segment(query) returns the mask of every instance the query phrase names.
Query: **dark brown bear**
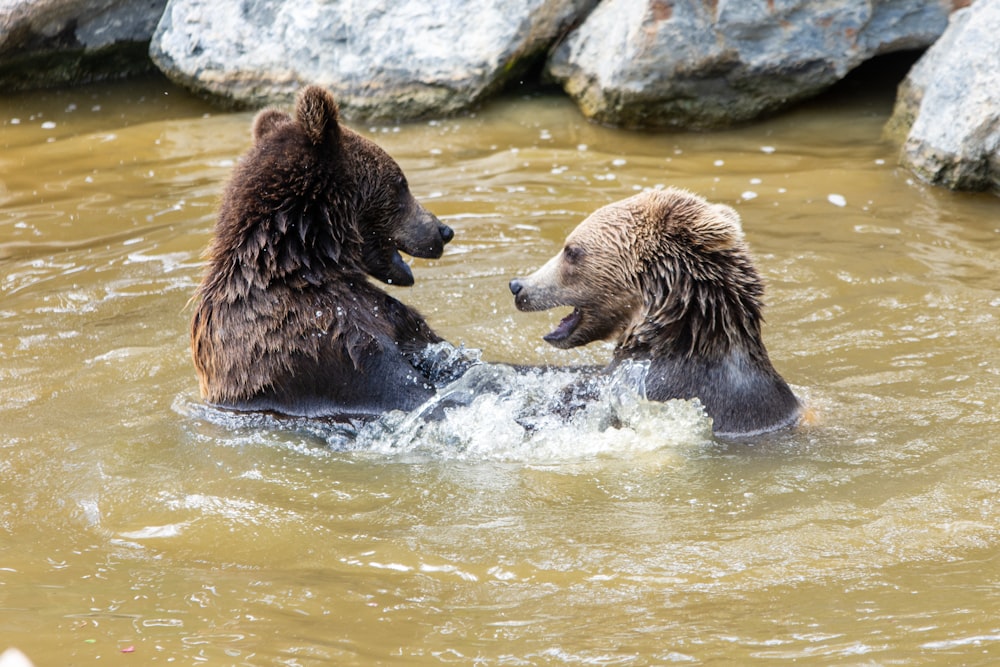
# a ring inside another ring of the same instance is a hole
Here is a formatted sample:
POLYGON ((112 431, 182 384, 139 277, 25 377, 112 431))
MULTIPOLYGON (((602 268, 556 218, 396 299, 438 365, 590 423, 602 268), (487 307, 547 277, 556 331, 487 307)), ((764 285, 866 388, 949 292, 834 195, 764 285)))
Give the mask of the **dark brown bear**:
POLYGON ((314 85, 301 92, 293 115, 271 109, 260 112, 253 123, 254 144, 238 164, 224 193, 191 326, 192 354, 205 401, 232 409, 269 411, 298 416, 367 416, 393 409, 412 409, 435 393, 425 374, 415 365, 423 347, 441 340, 417 313, 368 281, 369 275, 394 285, 412 285, 414 277, 398 251, 424 258, 438 258, 454 233, 416 202, 397 163, 377 145, 340 124, 337 106, 328 91, 314 85))
POLYGON ((654 400, 699 398, 712 420, 715 434, 727 436, 751 436, 795 424, 801 413, 801 404, 772 365, 761 337, 762 282, 748 254, 737 213, 730 207, 711 203, 681 189, 648 191, 601 208, 581 223, 567 238, 563 250, 530 277, 510 281, 518 310, 535 311, 570 305, 574 310, 544 339, 557 347, 568 348, 607 338, 617 341, 611 368, 627 359, 650 361, 646 383, 647 398, 654 400))

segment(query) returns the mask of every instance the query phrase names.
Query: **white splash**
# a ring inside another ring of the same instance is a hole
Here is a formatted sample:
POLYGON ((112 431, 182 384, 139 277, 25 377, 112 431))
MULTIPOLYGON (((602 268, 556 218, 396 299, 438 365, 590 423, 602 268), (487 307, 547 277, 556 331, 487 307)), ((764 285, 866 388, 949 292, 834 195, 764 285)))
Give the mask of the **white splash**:
POLYGON ((206 420, 234 431, 240 443, 252 434, 270 431, 295 432, 326 443, 326 452, 333 450, 358 452, 381 457, 456 460, 492 460, 537 463, 573 462, 599 457, 699 447, 712 442, 711 421, 698 401, 650 401, 645 398, 646 362, 626 362, 610 373, 598 368, 521 367, 481 362, 478 351, 444 344, 429 346, 419 365, 438 388, 437 395, 412 412, 394 411, 371 421, 336 421, 228 411, 179 397, 173 408, 189 418, 206 420))
POLYGON ((711 439, 711 422, 697 401, 652 402, 645 399, 646 363, 625 363, 612 373, 595 370, 548 368, 519 369, 502 364, 476 364, 415 412, 407 413, 395 412, 361 429, 352 447, 386 454, 413 453, 439 458, 544 462, 576 460, 630 452, 645 452, 705 443, 711 439))

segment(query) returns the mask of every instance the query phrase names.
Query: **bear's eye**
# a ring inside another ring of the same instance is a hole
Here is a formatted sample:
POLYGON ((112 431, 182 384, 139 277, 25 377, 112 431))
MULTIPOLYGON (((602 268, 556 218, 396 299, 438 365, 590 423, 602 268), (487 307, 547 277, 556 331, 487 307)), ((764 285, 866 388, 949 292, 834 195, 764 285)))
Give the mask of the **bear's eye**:
POLYGON ((571 264, 576 264, 584 257, 585 253, 584 249, 582 247, 573 245, 568 245, 564 247, 564 256, 567 262, 571 264))

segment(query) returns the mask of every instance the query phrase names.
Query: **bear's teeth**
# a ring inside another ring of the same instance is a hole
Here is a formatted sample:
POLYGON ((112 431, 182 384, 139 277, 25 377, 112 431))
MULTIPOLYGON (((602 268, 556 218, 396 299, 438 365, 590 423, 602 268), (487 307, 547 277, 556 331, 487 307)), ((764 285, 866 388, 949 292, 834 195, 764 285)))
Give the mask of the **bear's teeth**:
POLYGON ((556 342, 564 340, 570 336, 579 324, 581 317, 581 312, 577 307, 572 312, 561 320, 558 326, 550 333, 542 338, 548 342, 556 342))

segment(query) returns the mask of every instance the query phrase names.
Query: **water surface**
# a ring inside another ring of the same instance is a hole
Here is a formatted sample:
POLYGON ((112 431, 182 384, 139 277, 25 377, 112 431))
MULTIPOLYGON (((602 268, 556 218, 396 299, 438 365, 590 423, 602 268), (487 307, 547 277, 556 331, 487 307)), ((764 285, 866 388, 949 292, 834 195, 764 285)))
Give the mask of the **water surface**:
POLYGON ((563 313, 517 313, 506 285, 554 255, 568 231, 594 209, 648 187, 678 185, 737 208, 767 287, 765 338, 775 365, 821 417, 818 424, 749 445, 713 441, 692 405, 650 406, 622 392, 579 423, 525 432, 511 414, 529 406, 546 385, 506 383, 507 395, 487 397, 434 429, 416 428, 402 415, 357 447, 335 447, 315 433, 252 422, 229 424, 201 406, 188 351, 188 301, 199 279, 221 187, 249 140, 250 113, 223 113, 157 79, 0 99, 0 643, 20 646, 39 664, 397 665, 730 664, 991 664, 1000 657, 1000 426, 998 354, 1000 199, 928 188, 895 166, 894 149, 880 139, 893 91, 844 91, 764 123, 712 134, 641 134, 589 125, 560 95, 509 96, 469 117, 398 126, 356 126, 399 160, 417 197, 457 232, 440 261, 414 260, 416 286, 392 292, 419 309, 445 338, 488 361, 559 365, 603 364, 611 354, 606 344, 560 352, 541 341, 563 313))

